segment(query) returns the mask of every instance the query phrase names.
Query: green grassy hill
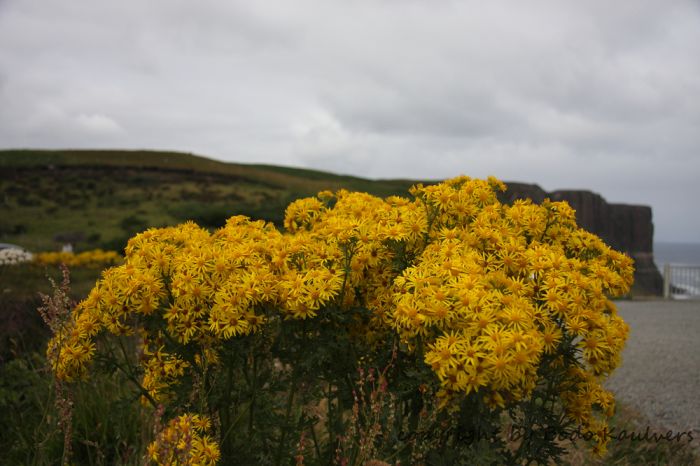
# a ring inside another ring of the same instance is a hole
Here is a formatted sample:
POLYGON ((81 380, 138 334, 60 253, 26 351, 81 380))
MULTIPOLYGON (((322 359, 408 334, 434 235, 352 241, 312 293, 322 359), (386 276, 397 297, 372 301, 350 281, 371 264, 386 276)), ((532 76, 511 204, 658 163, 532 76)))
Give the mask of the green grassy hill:
POLYGON ((167 226, 191 219, 208 228, 220 227, 230 215, 241 214, 282 224, 285 205, 297 198, 314 194, 325 189, 336 190, 341 188, 372 193, 379 196, 404 195, 415 180, 370 180, 312 170, 264 165, 226 163, 190 154, 172 152, 92 150, 3 150, 0 156, 0 242, 15 243, 33 251, 58 249, 63 242, 73 242, 78 249, 104 248, 119 250, 132 235, 150 226, 167 226))

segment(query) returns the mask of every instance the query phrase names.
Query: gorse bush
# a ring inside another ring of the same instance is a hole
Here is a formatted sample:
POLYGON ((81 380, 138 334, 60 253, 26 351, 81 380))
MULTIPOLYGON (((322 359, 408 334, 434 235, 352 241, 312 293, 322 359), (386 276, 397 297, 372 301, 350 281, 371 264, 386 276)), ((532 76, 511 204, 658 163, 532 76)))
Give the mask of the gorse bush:
POLYGON ((614 398, 600 383, 618 364, 628 330, 609 298, 627 293, 632 281, 632 260, 576 225, 574 212, 566 203, 517 201, 511 206, 500 204, 494 191, 506 189, 500 181, 460 177, 432 186, 414 186, 411 198, 379 198, 363 193, 327 192, 291 203, 286 211, 283 233, 270 224, 236 215, 213 234, 192 223, 142 232, 129 241, 124 264, 108 269, 86 299, 79 303, 48 345, 48 358, 59 380, 70 381, 86 378, 91 368, 123 371, 153 413, 155 432, 146 456, 158 464, 205 464, 360 464, 372 460, 401 464, 458 464, 546 462, 563 454, 562 439, 584 436, 598 453, 605 450, 607 421, 614 411, 614 398))
POLYGON ((117 253, 113 251, 104 251, 101 249, 95 249, 78 253, 68 252, 43 252, 35 254, 33 257, 34 262, 41 265, 58 265, 62 264, 72 267, 102 267, 106 265, 112 265, 120 262, 121 256, 117 253))

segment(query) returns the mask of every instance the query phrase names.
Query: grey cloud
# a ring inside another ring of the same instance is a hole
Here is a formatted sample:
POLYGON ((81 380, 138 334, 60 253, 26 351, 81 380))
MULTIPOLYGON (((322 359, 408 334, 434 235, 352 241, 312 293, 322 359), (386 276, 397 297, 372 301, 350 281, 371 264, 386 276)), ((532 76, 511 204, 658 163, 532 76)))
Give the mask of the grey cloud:
POLYGON ((115 147, 184 150, 233 161, 300 165, 369 177, 443 178, 461 173, 538 183, 547 189, 589 187, 612 201, 648 203, 655 209, 658 238, 699 241, 700 219, 688 214, 699 196, 700 102, 700 9, 694 1, 579 2, 539 0, 527 3, 367 0, 352 2, 310 0, 245 2, 185 1, 117 2, 6 0, 0 4, 0 145, 4 147, 115 147))

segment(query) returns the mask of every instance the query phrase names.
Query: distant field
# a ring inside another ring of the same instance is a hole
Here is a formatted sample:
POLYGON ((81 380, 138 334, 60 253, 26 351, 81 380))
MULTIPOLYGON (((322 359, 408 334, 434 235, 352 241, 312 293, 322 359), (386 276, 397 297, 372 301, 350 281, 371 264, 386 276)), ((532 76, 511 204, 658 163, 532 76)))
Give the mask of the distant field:
POLYGON ((120 250, 130 236, 151 226, 173 225, 186 220, 193 220, 205 227, 213 228, 223 225, 226 218, 236 214, 242 214, 281 225, 286 205, 294 199, 314 194, 325 189, 336 190, 342 188, 368 192, 379 196, 404 195, 415 180, 372 180, 295 168, 225 163, 190 154, 148 151, 69 151, 7 150, 0 153, 0 241, 18 244, 31 250, 53 250, 70 241, 79 249, 101 248, 120 250))

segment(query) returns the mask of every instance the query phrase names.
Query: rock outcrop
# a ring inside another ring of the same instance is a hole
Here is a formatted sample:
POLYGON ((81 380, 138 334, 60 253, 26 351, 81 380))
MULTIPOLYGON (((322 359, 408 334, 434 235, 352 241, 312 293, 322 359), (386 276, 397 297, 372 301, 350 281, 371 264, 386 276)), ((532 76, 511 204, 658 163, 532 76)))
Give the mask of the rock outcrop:
POLYGON ((651 207, 646 206, 619 204, 609 204, 599 194, 582 190, 559 190, 548 193, 537 185, 506 182, 508 190, 501 195, 501 201, 509 203, 517 199, 529 198, 538 203, 548 198, 554 201, 566 201, 576 210, 577 222, 583 228, 601 237, 608 245, 629 255, 635 260, 635 282, 633 288, 633 294, 662 295, 663 280, 653 261, 653 228, 651 207))

